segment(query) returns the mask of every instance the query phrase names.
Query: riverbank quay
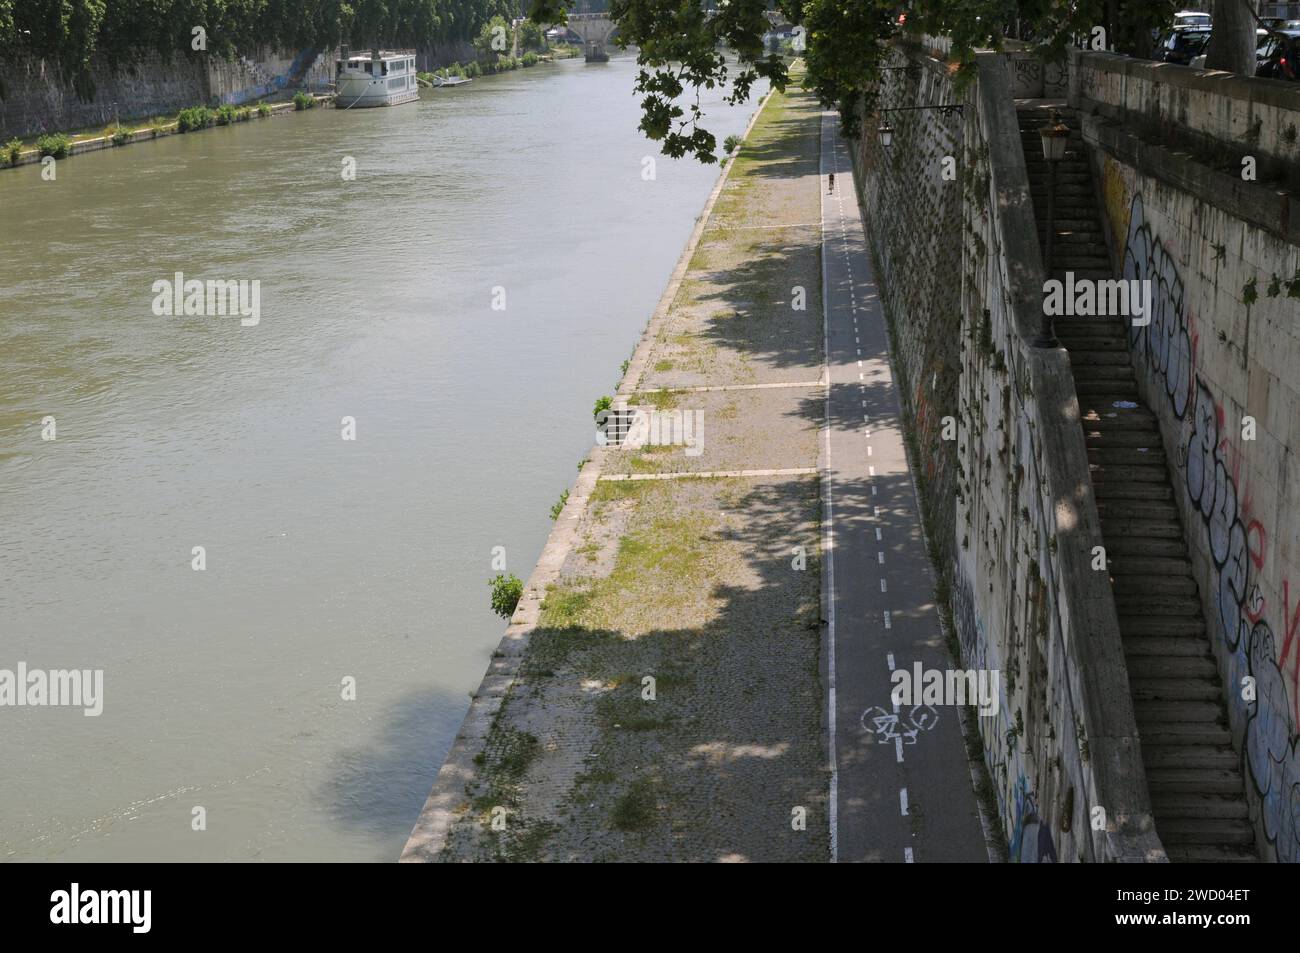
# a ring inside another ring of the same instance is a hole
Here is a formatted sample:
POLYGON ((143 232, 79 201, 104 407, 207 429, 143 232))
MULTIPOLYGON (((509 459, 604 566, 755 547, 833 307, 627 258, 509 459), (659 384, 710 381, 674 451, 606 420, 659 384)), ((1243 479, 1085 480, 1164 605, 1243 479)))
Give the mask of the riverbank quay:
MULTIPOLYGON (((129 121, 119 125, 120 132, 114 133, 105 130, 103 134, 83 137, 84 133, 65 133, 68 139, 64 155, 56 157, 60 159, 104 149, 135 144, 185 132, 196 132, 202 129, 180 130, 179 115, 162 122, 153 122, 143 125, 129 121)), ((282 102, 248 104, 238 109, 247 110, 245 117, 228 123, 213 123, 201 128, 206 129, 303 111, 293 100, 282 102)), ((32 138, 18 153, 16 158, 5 152, 0 157, 0 168, 13 168, 24 165, 40 163, 45 156, 32 138)), ((309 94, 317 107, 333 102, 334 96, 330 94, 309 94)))
POLYGON ((794 80, 786 94, 774 93, 757 113, 735 159, 721 176, 672 279, 625 372, 617 397, 651 422, 650 439, 635 447, 597 447, 583 467, 404 850, 402 861, 824 861, 830 859, 822 670, 818 436, 824 406, 818 158, 820 109, 794 80))

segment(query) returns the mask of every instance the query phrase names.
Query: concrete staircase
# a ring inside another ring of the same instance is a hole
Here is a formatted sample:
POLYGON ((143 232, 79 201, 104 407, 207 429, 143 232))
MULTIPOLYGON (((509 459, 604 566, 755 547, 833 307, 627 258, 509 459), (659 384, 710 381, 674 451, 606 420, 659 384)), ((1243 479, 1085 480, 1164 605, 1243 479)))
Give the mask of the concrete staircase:
MULTIPOLYGON (((1156 416, 1139 399, 1123 317, 1056 318, 1059 341, 1068 349, 1083 421, 1090 472, 1101 523, 1157 831, 1171 861, 1253 861, 1257 859, 1245 798, 1240 758, 1231 745, 1221 679, 1213 657, 1156 416)), ((1056 107, 1072 130, 1065 159, 1058 164, 1052 260, 1049 277, 1064 281, 1068 271, 1077 279, 1114 279, 1077 117, 1063 104, 1033 100, 1017 102, 1025 159, 1042 245, 1045 249, 1048 173, 1037 131, 1056 107)))

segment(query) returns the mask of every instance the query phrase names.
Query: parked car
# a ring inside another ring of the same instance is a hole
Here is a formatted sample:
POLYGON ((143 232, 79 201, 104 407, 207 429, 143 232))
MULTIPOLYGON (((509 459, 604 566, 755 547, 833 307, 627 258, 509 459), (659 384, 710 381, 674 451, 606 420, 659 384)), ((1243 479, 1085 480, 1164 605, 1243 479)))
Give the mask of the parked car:
POLYGON ((1264 55, 1257 68, 1256 76, 1295 82, 1300 74, 1300 29, 1290 29, 1269 34, 1264 55))
POLYGON ((1167 34, 1157 47, 1154 58, 1160 61, 1190 66, 1191 61, 1203 53, 1211 35, 1210 28, 1191 27, 1175 29, 1167 34))
POLYGON ((1212 24, 1211 14, 1205 12, 1184 10, 1174 14, 1174 28, 1181 28, 1195 27, 1209 29, 1212 24))
MULTIPOLYGON (((1257 30, 1256 71, 1256 75, 1259 75, 1259 70, 1267 59, 1266 51, 1270 35, 1269 31, 1261 28, 1257 30)), ((1204 69, 1209 47, 1207 43, 1205 50, 1188 64, 1193 68, 1204 69)))

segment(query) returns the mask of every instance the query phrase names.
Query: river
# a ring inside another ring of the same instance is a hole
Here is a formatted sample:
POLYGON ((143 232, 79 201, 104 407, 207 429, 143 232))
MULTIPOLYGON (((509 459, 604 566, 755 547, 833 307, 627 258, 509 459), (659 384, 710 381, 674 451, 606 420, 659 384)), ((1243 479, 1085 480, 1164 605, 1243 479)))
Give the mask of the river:
MULTIPOLYGON (((424 93, 419 103, 389 109, 308 111, 60 161, 55 182, 41 181, 38 165, 0 172, 0 668, 104 670, 103 714, 66 707, 0 707, 0 858, 8 860, 396 860, 504 626, 488 609, 493 546, 504 546, 508 569, 526 579, 552 526, 547 515, 593 440, 592 403, 612 391, 717 177, 719 167, 666 159, 639 134, 634 59, 623 53, 602 66, 566 61, 424 93), (153 284, 179 272, 188 278, 259 281, 261 319, 155 315, 153 284), (356 440, 342 440, 343 417, 354 418, 356 440), (55 440, 42 440, 44 418, 54 417, 55 440), (643 177, 644 157, 655 157, 655 178, 643 177), (191 568, 200 545, 207 568, 191 568)), ((726 109, 715 90, 703 96, 717 140, 742 131, 755 104, 726 109)))

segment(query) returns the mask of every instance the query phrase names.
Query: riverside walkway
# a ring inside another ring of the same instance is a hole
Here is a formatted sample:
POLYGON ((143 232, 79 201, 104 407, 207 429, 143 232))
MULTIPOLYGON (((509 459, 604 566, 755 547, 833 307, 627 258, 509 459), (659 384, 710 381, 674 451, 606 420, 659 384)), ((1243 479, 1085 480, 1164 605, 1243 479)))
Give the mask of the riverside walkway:
POLYGON ((406 861, 775 861, 987 859, 956 718, 948 713, 899 763, 866 717, 872 704, 890 705, 887 658, 946 666, 901 438, 884 333, 868 274, 853 274, 865 251, 847 161, 814 98, 793 85, 767 100, 717 191, 624 376, 618 395, 666 422, 660 436, 685 421, 691 441, 658 440, 636 448, 598 447, 587 462, 402 858, 406 861), (897 625, 881 627, 880 579, 888 577, 897 625), (881 418, 874 445, 863 438, 863 397, 881 418), (826 164, 839 169, 839 194, 824 197, 826 164), (890 514, 876 525, 870 508, 877 492, 890 514), (892 560, 883 569, 875 559, 884 544, 892 560))

